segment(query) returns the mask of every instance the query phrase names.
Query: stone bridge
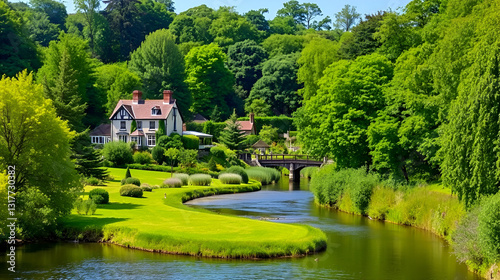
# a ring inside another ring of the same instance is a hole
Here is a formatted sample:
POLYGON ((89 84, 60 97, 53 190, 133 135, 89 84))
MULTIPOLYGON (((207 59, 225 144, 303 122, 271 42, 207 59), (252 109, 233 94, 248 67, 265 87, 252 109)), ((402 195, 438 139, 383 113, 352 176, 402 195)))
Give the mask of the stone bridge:
POLYGON ((285 154, 253 155, 253 159, 251 154, 240 154, 240 159, 241 159, 250 164, 266 167, 275 167, 279 166, 287 168, 290 172, 289 174, 289 178, 297 182, 300 178, 300 170, 306 167, 313 166, 320 167, 327 162, 327 159, 320 160, 311 157, 307 155, 289 155, 285 154))

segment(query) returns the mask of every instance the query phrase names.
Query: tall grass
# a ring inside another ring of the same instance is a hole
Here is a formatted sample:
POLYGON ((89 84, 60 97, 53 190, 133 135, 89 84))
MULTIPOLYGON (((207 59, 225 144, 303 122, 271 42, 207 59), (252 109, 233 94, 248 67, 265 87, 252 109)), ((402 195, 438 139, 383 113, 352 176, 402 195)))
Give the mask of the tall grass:
POLYGON ((175 178, 170 178, 166 179, 160 187, 165 188, 178 188, 182 187, 183 183, 182 183, 181 179, 177 178, 173 177, 175 178))
POLYGON ((189 181, 188 179, 189 185, 200 186, 208 186, 211 184, 211 180, 212 180, 211 176, 206 174, 194 174, 189 176, 189 181))
POLYGON ((300 175, 303 177, 311 179, 313 175, 318 172, 319 168, 320 167, 305 167, 300 171, 300 175))
POLYGON ((184 185, 188 185, 189 175, 185 173, 174 173, 173 176, 173 178, 177 178, 181 180, 183 186, 184 185))
POLYGON ((279 181, 281 177, 281 173, 277 170, 273 168, 257 167, 252 167, 250 168, 245 170, 248 175, 249 178, 260 182, 265 185, 268 184, 279 181))
POLYGON ((242 178, 240 175, 236 174, 229 173, 219 174, 218 179, 224 184, 241 184, 242 182, 242 178))

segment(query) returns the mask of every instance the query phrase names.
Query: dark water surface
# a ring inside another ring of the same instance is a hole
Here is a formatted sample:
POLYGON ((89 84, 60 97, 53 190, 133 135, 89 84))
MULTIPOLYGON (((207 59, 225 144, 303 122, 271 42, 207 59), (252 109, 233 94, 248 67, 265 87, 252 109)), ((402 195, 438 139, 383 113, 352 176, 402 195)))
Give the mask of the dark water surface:
POLYGON ((140 251, 107 244, 30 244, 17 248, 17 265, 15 274, 7 273, 7 265, 0 273, 0 279, 18 278, 23 279, 480 279, 466 270, 465 265, 457 263, 445 241, 428 232, 418 229, 370 220, 366 218, 317 207, 313 201, 313 195, 308 190, 307 180, 299 184, 289 184, 287 179, 279 184, 265 187, 259 192, 202 198, 189 202, 192 207, 202 207, 217 212, 259 219, 269 219, 275 222, 308 224, 322 229, 328 236, 328 247, 326 251, 315 255, 302 258, 290 258, 254 261, 244 260, 224 260, 168 255, 140 251))

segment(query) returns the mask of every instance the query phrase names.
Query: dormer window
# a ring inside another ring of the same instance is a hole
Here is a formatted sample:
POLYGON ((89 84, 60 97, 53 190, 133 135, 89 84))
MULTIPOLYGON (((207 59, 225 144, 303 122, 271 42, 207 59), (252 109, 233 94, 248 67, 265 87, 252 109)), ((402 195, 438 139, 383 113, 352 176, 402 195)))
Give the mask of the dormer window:
POLYGON ((151 115, 153 116, 157 116, 161 115, 161 110, 159 106, 156 106, 152 108, 151 111, 151 115))

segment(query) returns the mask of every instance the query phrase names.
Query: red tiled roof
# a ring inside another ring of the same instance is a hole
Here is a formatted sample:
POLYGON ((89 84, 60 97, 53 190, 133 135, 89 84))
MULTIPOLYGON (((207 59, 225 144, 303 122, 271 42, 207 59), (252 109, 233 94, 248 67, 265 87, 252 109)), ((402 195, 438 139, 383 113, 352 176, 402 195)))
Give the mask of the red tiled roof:
POLYGON ((144 136, 144 132, 139 130, 136 130, 129 135, 133 136, 144 136))
POLYGON ((253 128, 254 124, 249 121, 237 121, 239 122, 241 126, 241 130, 244 131, 251 131, 253 128))
POLYGON ((140 100, 138 104, 133 104, 131 100, 120 100, 117 104, 113 112, 110 117, 110 120, 122 106, 131 114, 134 119, 166 119, 172 108, 174 104, 164 104, 162 99, 160 100, 140 100), (162 114, 158 115, 151 115, 151 108, 160 108, 162 114))
POLYGON ((102 124, 100 125, 90 132, 90 136, 111 136, 111 124, 102 124))

